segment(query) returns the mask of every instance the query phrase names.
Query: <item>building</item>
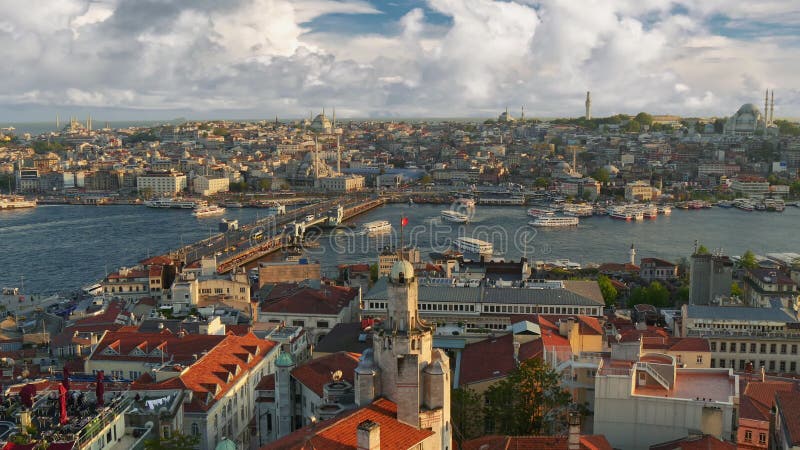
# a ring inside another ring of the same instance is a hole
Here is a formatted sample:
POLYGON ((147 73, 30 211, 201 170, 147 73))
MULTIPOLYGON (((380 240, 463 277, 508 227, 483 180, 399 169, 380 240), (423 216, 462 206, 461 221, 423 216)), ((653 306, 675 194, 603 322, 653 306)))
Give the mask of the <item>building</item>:
POLYGON ((788 392, 778 391, 775 395, 774 432, 772 448, 784 450, 796 450, 800 449, 800 417, 797 413, 800 409, 800 395, 796 392, 788 392))
POLYGON ((758 268, 747 270, 743 280, 743 293, 746 304, 750 306, 767 307, 779 306, 785 308, 797 310, 800 300, 797 285, 793 279, 779 270, 773 269, 758 268))
MULTIPOLYGON (((201 336, 205 339, 221 339, 203 354, 199 347, 195 349, 198 359, 181 364, 174 362, 143 374, 131 386, 131 390, 142 393, 155 393, 175 389, 182 390, 187 397, 183 404, 183 434, 199 437, 199 450, 213 450, 223 441, 228 439, 239 449, 251 447, 251 427, 256 409, 256 386, 262 378, 274 372, 280 347, 274 342, 260 339, 251 333, 244 336, 201 336)), ((189 335, 181 339, 188 339, 193 336, 189 335)))
MULTIPOLYGON (((373 346, 364 352, 356 368, 353 383, 357 410, 293 431, 291 416, 281 414, 278 424, 278 435, 283 436, 263 449, 298 449, 312 446, 316 448, 369 449, 387 448, 429 450, 446 450, 451 448, 453 436, 450 421, 450 373, 449 358, 442 350, 433 348, 433 328, 419 318, 417 303, 417 280, 410 262, 402 260, 396 263, 389 276, 389 319, 373 330, 373 346)), ((288 402, 281 400, 290 394, 289 383, 281 383, 281 379, 288 379, 291 365, 279 366, 276 378, 275 399, 279 408, 288 411, 288 402)))
POLYGON ((150 172, 146 174, 138 176, 136 179, 137 192, 142 193, 148 193, 152 195, 175 195, 184 191, 187 187, 187 178, 185 174, 174 172, 150 172))
POLYGON ((645 352, 630 358, 618 358, 612 346, 612 359, 602 359, 595 380, 594 432, 605 435, 615 448, 626 450, 641 449, 656 444, 683 438, 698 431, 725 440, 734 440, 734 414, 739 394, 739 381, 732 369, 709 369, 681 368, 675 357, 659 352, 645 352))
POLYGON ((678 278, 678 265, 662 259, 656 258, 642 258, 640 266, 640 277, 644 280, 648 282, 656 280, 661 281, 671 281, 678 278))
POLYGON ((108 274, 101 283, 104 294, 114 297, 130 300, 134 300, 149 297, 160 299, 162 296, 165 273, 164 267, 160 265, 151 265, 149 266, 139 266, 131 268, 120 268, 118 271, 108 274))
POLYGON ((355 192, 362 190, 365 185, 365 178, 360 175, 351 174, 347 175, 341 175, 319 178, 319 187, 326 191, 336 192, 340 193, 355 192))
POLYGON ((259 263, 258 270, 258 287, 261 288, 268 284, 285 283, 298 283, 307 280, 321 280, 321 266, 319 262, 311 262, 306 260, 302 260, 297 262, 273 262, 267 263, 263 262, 259 263))
POLYGON ((741 106, 737 112, 729 118, 724 125, 724 134, 750 136, 760 132, 764 132, 767 125, 767 121, 758 108, 753 103, 748 103, 741 106))
POLYGON ((637 181, 626 184, 625 189, 625 201, 637 201, 648 202, 658 198, 661 194, 660 190, 652 186, 646 181, 637 181))
POLYGON ((726 256, 694 253, 691 257, 690 282, 690 294, 689 303, 693 305, 699 305, 720 304, 721 299, 730 297, 731 291, 733 262, 726 256))
POLYGON ((707 435, 691 435, 684 438, 649 446, 649 450, 691 450, 695 449, 700 450, 735 450, 740 447, 731 442, 719 439, 716 436, 707 435))
POLYGON ((737 177, 731 181, 730 189, 735 193, 748 197, 762 197, 770 192, 770 183, 765 179, 757 177, 737 177))
POLYGON ((745 370, 749 363, 756 369, 763 367, 766 372, 798 374, 798 348, 800 344, 800 325, 794 314, 781 308, 760 308, 727 306, 723 307, 684 305, 681 310, 680 324, 675 326, 681 337, 702 337, 709 340, 711 353, 711 367, 730 368, 741 371, 745 370))
POLYGON ((769 448, 770 428, 775 397, 776 393, 781 391, 794 392, 799 392, 797 383, 788 381, 773 381, 759 378, 748 382, 740 397, 737 438, 738 449, 747 450, 765 449, 769 448))
POLYGON ((216 262, 214 258, 202 258, 197 265, 185 268, 174 281, 166 298, 159 302, 164 306, 171 306, 174 312, 179 312, 196 307, 203 307, 212 304, 223 304, 239 310, 248 315, 252 315, 250 302, 251 298, 250 283, 246 273, 242 271, 235 271, 225 275, 216 274, 216 262))
POLYGON ((194 192, 203 196, 210 196, 220 192, 227 192, 229 189, 230 180, 227 178, 213 178, 205 176, 198 176, 192 181, 193 185, 193 190, 194 192))
MULTIPOLYGON (((400 258, 397 251, 394 251, 390 249, 385 249, 379 253, 378 260, 378 276, 383 277, 388 276, 395 262, 397 262, 400 258)), ((403 259, 407 260, 415 265, 419 265, 421 261, 419 250, 412 247, 401 251, 403 259)))

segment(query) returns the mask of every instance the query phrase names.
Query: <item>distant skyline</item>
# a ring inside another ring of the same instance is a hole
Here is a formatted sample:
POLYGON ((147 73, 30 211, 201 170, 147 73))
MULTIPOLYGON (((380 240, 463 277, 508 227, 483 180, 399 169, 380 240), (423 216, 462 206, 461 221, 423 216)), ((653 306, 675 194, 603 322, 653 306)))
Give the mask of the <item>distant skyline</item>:
POLYGON ((0 54, 5 80, 0 90, 0 122, 54 122, 57 113, 66 122, 72 114, 82 120, 90 113, 99 120, 223 119, 296 118, 336 107, 338 117, 410 118, 495 117, 506 108, 517 118, 523 104, 528 117, 582 117, 586 90, 592 92, 593 117, 640 112, 694 116, 729 116, 745 102, 763 108, 764 89, 775 89, 775 118, 800 117, 800 92, 796 74, 800 72, 800 9, 793 0, 738 1, 588 0, 565 1, 419 0, 397 1, 339 0, 33 0, 25 2, 0 0, 0 54))

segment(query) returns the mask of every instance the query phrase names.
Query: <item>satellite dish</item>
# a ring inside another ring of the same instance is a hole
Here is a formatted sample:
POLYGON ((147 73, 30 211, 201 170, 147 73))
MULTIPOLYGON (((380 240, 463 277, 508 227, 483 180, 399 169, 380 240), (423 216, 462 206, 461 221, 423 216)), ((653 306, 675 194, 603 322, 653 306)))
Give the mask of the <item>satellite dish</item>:
POLYGON ((618 333, 618 334, 615 335, 615 338, 618 343, 621 341, 622 337, 622 335, 618 333))
POLYGON ((341 370, 336 370, 336 371, 332 373, 332 380, 335 382, 339 382, 342 378, 343 374, 341 370))

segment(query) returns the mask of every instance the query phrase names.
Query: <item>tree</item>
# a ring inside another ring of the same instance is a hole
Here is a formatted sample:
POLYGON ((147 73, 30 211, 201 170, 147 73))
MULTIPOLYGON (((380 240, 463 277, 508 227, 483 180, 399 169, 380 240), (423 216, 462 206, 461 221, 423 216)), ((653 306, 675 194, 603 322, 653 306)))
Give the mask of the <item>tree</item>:
POLYGON ((212 134, 216 136, 228 136, 230 133, 227 129, 218 127, 213 129, 212 134))
POLYGON ((370 265, 369 270, 370 268, 370 278, 372 282, 374 282, 378 280, 379 276, 379 267, 377 263, 370 265))
POLYGON ((540 177, 535 180, 534 185, 535 187, 542 188, 547 188, 550 184, 550 180, 544 177, 540 177))
POLYGON ((591 174, 591 177, 600 182, 604 184, 610 180, 610 174, 608 170, 602 167, 595 169, 591 174))
POLYGON ((463 441, 473 439, 484 434, 483 402, 482 395, 469 388, 458 388, 451 391, 451 414, 454 430, 454 438, 457 443, 457 449, 461 448, 463 441))
POLYGON ((604 299, 606 306, 610 307, 613 306, 618 295, 618 292, 611 282, 611 281, 608 277, 604 275, 600 275, 597 279, 598 285, 600 289, 604 299))
POLYGON ((733 297, 737 297, 741 298, 743 296, 743 292, 741 288, 738 283, 734 282, 733 282, 731 286, 731 296, 733 297))
POLYGON ((197 448, 200 440, 199 436, 189 435, 185 435, 179 432, 173 432, 169 438, 161 438, 161 436, 157 435, 152 439, 144 441, 144 450, 193 450, 197 448))
POLYGON ((706 255, 710 254, 710 251, 708 249, 708 248, 701 244, 697 249, 695 253, 698 255, 706 255))
POLYGON ((427 184, 432 183, 433 181, 432 177, 428 174, 424 174, 420 179, 420 183, 424 185, 427 184))
POLYGON ((560 386, 560 376, 540 359, 533 358, 523 362, 504 379, 489 388, 486 393, 486 402, 484 413, 491 433, 505 435, 546 435, 559 433, 566 429, 566 422, 568 407, 572 400, 571 395, 560 386))
POLYGON ((266 178, 263 178, 258 181, 259 190, 263 192, 265 191, 269 191, 270 190, 272 185, 272 181, 271 180, 266 178))
POLYGON ((657 281, 652 281, 648 287, 637 287, 632 290, 628 303, 629 305, 642 304, 648 304, 657 307, 663 307, 670 306, 670 293, 662 284, 657 281))
POLYGON ((7 190, 9 194, 12 193, 15 188, 16 183, 15 176, 12 172, 7 174, 0 174, 0 192, 7 190))
POLYGON ((634 120, 637 122, 641 125, 648 125, 648 126, 652 125, 653 121, 653 117, 649 114, 644 112, 640 112, 635 116, 634 120))
POLYGON ((740 257, 740 264, 742 268, 749 269, 754 269, 760 267, 754 253, 750 250, 748 250, 740 257))

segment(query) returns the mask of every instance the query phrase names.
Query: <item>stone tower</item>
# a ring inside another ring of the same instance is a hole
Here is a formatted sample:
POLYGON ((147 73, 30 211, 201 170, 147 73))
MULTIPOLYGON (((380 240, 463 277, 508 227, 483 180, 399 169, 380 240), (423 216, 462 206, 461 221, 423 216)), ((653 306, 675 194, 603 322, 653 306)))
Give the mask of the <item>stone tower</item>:
POLYGON ((585 118, 588 120, 592 119, 591 118, 591 98, 590 93, 588 90, 586 94, 585 107, 585 118))
POLYGON ((360 406, 365 406, 378 397, 385 397, 397 404, 397 419, 414 427, 430 429, 437 434, 437 449, 450 448, 451 437, 450 412, 450 376, 449 359, 441 349, 433 349, 433 327, 423 322, 418 316, 418 285, 412 264, 408 261, 400 259, 392 266, 387 286, 388 293, 387 319, 373 331, 373 348, 365 351, 355 372, 356 402, 360 406))
POLYGON ((629 262, 631 265, 635 265, 635 263, 636 251, 633 243, 632 243, 629 250, 629 262))
POLYGON ((291 372, 296 365, 290 354, 282 351, 276 359, 276 380, 275 398, 277 413, 277 437, 279 438, 289 434, 294 430, 293 424, 294 414, 294 396, 292 391, 291 372))

